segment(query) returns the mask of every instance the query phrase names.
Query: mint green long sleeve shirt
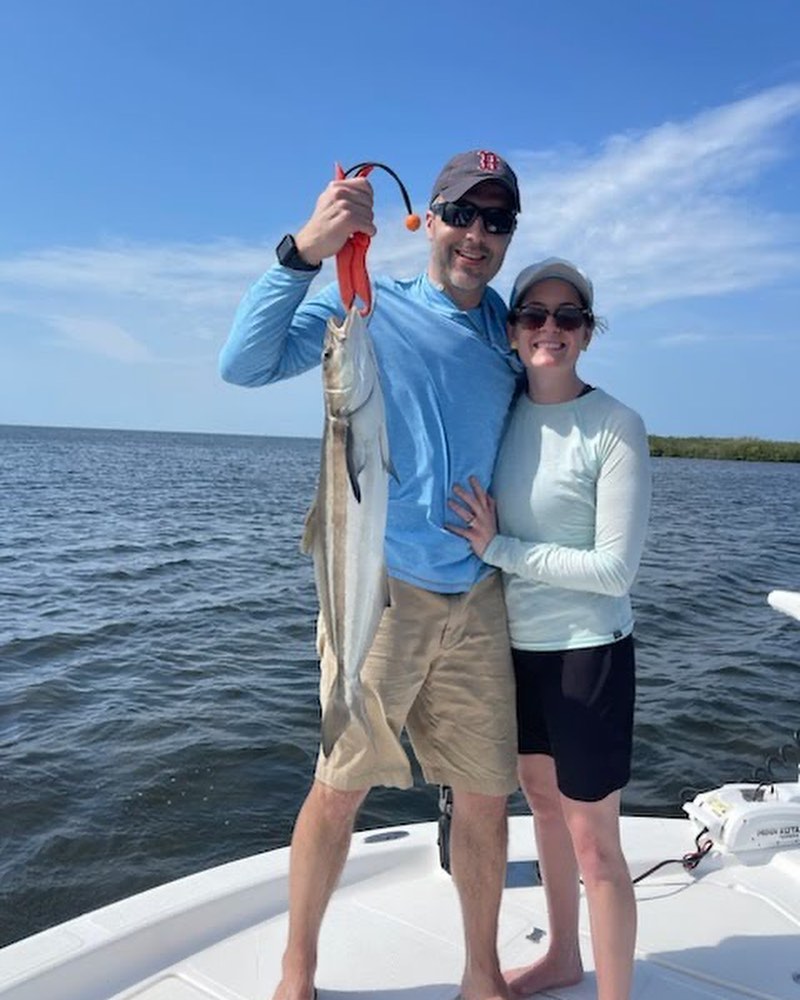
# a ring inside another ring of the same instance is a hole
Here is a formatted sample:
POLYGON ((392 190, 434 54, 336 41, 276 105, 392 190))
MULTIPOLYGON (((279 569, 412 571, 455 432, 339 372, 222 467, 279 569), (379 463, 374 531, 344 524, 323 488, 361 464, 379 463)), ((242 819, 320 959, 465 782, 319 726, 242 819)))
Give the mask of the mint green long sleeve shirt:
POLYGON ((499 454, 493 488, 498 507, 499 532, 484 552, 483 560, 503 571, 512 646, 522 649, 539 650, 582 648, 610 643, 632 632, 634 623, 629 592, 637 572, 646 537, 651 493, 650 455, 645 427, 639 415, 602 390, 595 389, 585 395, 561 404, 535 404, 527 395, 518 399, 499 454))

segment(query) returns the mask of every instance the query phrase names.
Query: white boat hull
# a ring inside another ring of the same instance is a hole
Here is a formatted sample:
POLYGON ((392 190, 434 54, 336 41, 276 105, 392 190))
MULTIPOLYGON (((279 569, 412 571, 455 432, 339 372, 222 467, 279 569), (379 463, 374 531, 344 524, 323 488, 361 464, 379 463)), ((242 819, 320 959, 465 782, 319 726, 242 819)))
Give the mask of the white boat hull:
MULTIPOLYGON (((288 849, 281 849, 215 868, 121 901, 0 950, 0 1000, 269 1000, 278 980, 286 929, 288 849)), ((750 997, 800 999, 800 848, 752 851, 740 857, 713 849, 692 873, 675 864, 662 868, 636 886, 639 925, 633 996, 649 1000, 750 997)), ((334 896, 323 927, 317 980, 321 1000, 353 1000, 362 995, 370 1000, 454 1000, 464 963, 460 911, 451 878, 439 867, 436 823, 357 833, 340 887, 334 896)), ((535 876, 532 824, 529 817, 511 818, 509 863, 500 921, 499 949, 504 968, 531 963, 545 951, 547 924, 544 893, 535 876)), ((678 858, 694 850, 694 831, 690 820, 623 817, 623 844, 634 876, 667 858, 678 858)), ((581 985, 547 995, 581 1000, 596 997, 586 911, 582 904, 582 947, 586 976, 581 985)))
POLYGON ((800 592, 781 590, 776 590, 768 593, 768 603, 775 609, 800 621, 800 592))

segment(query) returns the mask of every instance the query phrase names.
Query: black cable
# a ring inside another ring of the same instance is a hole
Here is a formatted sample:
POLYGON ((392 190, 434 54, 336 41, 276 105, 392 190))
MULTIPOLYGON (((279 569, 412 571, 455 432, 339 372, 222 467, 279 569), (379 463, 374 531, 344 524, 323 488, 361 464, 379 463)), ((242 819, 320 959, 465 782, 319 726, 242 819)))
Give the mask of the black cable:
POLYGON ((776 782, 776 776, 773 770, 773 764, 785 767, 791 764, 800 765, 800 730, 795 730, 792 734, 792 742, 785 744, 766 758, 763 765, 754 769, 752 775, 753 779, 761 785, 768 785, 776 782))
POLYGON ((396 181, 400 189, 409 217, 415 214, 406 188, 394 170, 386 165, 378 162, 364 162, 356 165, 344 171, 344 177, 347 177, 366 167, 377 167, 389 173, 396 181))
POLYGON ((668 859, 660 862, 644 872, 632 880, 632 884, 636 884, 656 871, 665 866, 671 864, 680 864, 685 870, 689 871, 694 869, 713 846, 713 842, 710 838, 701 845, 699 842, 701 837, 709 831, 706 826, 695 838, 695 843, 697 847, 697 851, 686 853, 681 859, 668 859))
MULTIPOLYGON (((786 743, 773 753, 769 754, 762 765, 753 768, 750 776, 744 783, 756 783, 758 787, 755 794, 757 796, 761 788, 770 786, 779 780, 773 768, 778 766, 787 767, 794 764, 800 768, 800 728, 791 734, 791 742, 786 743)), ((693 786, 686 786, 680 789, 678 797, 681 803, 690 801, 709 789, 693 786)))

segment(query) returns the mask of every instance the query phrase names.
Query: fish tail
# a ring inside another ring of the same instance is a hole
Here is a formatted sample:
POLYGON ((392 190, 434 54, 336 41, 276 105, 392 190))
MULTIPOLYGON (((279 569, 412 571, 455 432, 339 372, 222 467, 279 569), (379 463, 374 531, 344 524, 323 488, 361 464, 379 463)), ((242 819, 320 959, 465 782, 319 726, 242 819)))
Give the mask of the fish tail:
POLYGON ((366 711, 366 707, 362 691, 359 685, 358 692, 351 692, 351 698, 349 702, 349 708, 351 716, 355 718, 370 741, 374 746, 374 735, 366 711))
POLYGON ((322 750, 325 757, 329 757, 336 743, 348 725, 351 718, 350 711, 345 699, 343 686, 337 682, 333 695, 326 704, 322 714, 321 731, 322 750))

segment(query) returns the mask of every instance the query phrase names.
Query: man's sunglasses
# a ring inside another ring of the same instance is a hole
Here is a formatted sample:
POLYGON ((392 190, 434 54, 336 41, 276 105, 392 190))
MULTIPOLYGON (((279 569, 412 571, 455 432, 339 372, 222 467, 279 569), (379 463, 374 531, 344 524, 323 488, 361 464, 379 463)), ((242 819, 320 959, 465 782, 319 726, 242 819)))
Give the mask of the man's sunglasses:
POLYGON ((482 220, 483 226, 488 234, 497 235, 507 235, 514 231, 516 224, 516 214, 510 210, 498 207, 480 207, 468 201, 459 200, 454 202, 447 201, 434 203, 431 207, 431 211, 440 217, 446 225, 458 228, 468 228, 479 215, 482 220))
POLYGON ((523 329, 534 330, 541 329, 546 322, 548 316, 553 316, 557 327, 564 331, 575 331, 585 323, 590 326, 594 320, 591 310, 568 304, 559 305, 553 312, 543 306, 532 304, 513 309, 509 313, 509 320, 512 325, 520 325, 523 329))

